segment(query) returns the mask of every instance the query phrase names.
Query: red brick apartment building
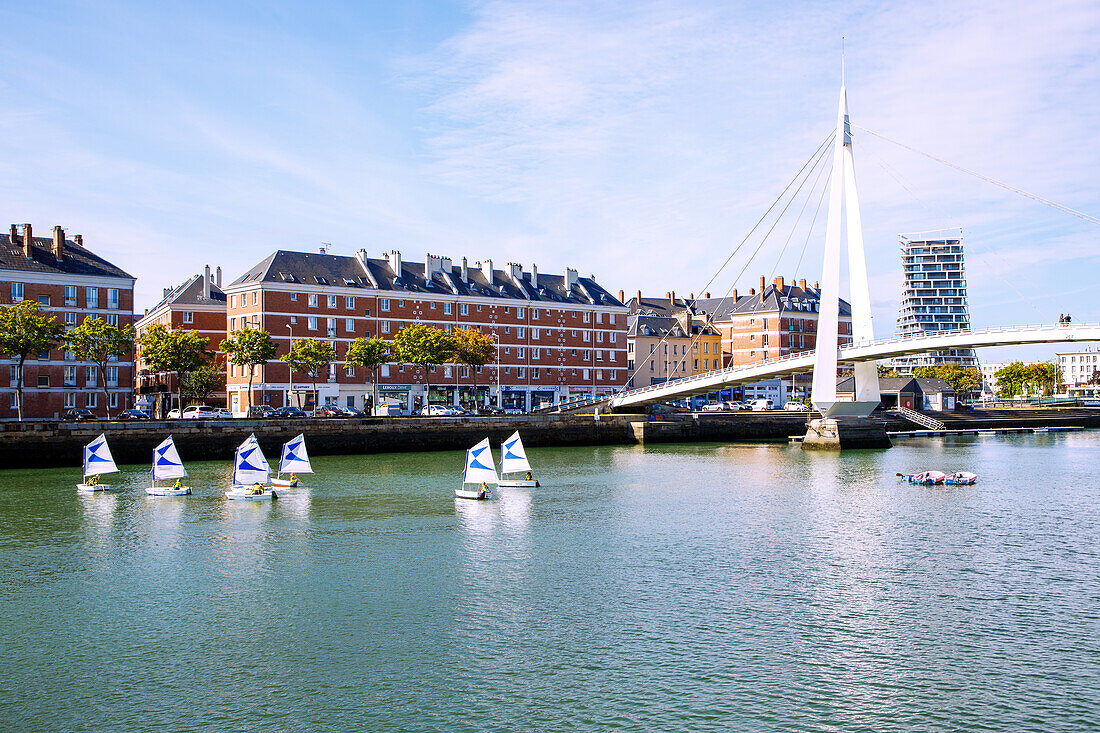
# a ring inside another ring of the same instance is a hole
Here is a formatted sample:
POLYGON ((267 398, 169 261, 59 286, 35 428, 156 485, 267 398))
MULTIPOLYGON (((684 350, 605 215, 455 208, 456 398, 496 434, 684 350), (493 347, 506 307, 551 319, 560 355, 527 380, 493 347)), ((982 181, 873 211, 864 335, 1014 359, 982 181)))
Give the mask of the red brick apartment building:
MULTIPOLYGON (((34 237, 31 224, 11 225, 8 235, 0 234, 0 303, 35 300, 71 329, 88 317, 99 317, 122 328, 133 323, 133 277, 85 248, 80 234, 69 240, 60 226, 54 227, 51 238, 34 237)), ((66 408, 86 408, 103 417, 109 408, 112 414, 132 405, 133 358, 122 358, 107 367, 106 381, 109 394, 105 402, 96 365, 76 360, 72 351, 57 349, 26 361, 24 379, 24 416, 33 419, 57 418, 66 408)), ((17 418, 15 368, 12 361, 9 378, 0 382, 0 407, 0 420, 17 418)))
MULTIPOLYGON (((227 332, 226 296, 221 287, 221 267, 213 275, 208 264, 203 273, 195 275, 176 287, 164 289, 162 300, 143 314, 134 327, 139 335, 154 324, 161 324, 171 329, 194 330, 209 338, 209 349, 215 353, 215 363, 221 366, 224 375, 224 359, 218 349, 227 332)), ((142 407, 156 407, 156 414, 165 414, 173 407, 180 407, 174 403, 177 386, 177 374, 151 373, 143 362, 138 348, 137 359, 137 399, 142 407)), ((225 402, 224 392, 207 398, 207 403, 225 402)))
MULTIPOLYGON (((391 251, 382 258, 369 258, 363 249, 353 256, 283 251, 276 251, 225 288, 229 332, 247 325, 265 329, 279 342, 280 355, 288 352, 291 339, 320 338, 333 341, 338 359, 318 382, 319 402, 364 407, 371 375, 344 368, 343 358, 350 342, 357 337, 378 336, 389 340, 404 326, 420 322, 447 329, 474 327, 497 339, 498 360, 477 371, 458 365, 440 365, 430 373, 431 403, 495 403, 498 390, 504 408, 519 408, 559 401, 577 393, 610 393, 626 383, 626 308, 591 277, 580 277, 573 268, 560 275, 541 274, 510 262, 504 270, 494 269, 492 261, 454 265, 449 257, 428 256, 425 263, 403 262, 400 252, 391 251)), ((256 403, 277 406, 300 403, 314 389, 307 375, 290 373, 285 363, 273 362, 256 371, 253 388, 256 403)), ((383 366, 379 377, 380 399, 414 408, 426 403, 422 368, 394 363, 383 366)), ((229 364, 227 373, 229 408, 238 413, 248 410, 246 367, 229 364)))

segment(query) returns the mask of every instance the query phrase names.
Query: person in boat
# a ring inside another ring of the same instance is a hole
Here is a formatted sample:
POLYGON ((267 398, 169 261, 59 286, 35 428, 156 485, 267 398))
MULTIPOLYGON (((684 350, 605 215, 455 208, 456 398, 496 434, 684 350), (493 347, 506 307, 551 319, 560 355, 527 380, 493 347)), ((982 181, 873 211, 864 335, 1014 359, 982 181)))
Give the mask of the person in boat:
POLYGON ((181 480, 177 478, 175 482, 174 488, 178 489, 182 488, 181 480))
POLYGON ((486 482, 481 482, 479 489, 479 497, 484 498, 489 495, 489 491, 486 482))
POLYGON ((290 476, 289 476, 291 484, 295 486, 299 483, 299 481, 295 473, 291 472, 290 476))
POLYGON ((254 485, 250 493, 252 495, 260 495, 264 493, 264 485, 258 482, 254 484, 254 485))
POLYGON ((94 486, 98 485, 98 476, 93 476, 87 480, 86 485, 90 486, 94 486))
POLYGON ((533 476, 531 471, 527 471, 526 474, 526 480, 529 481, 533 480, 533 476))

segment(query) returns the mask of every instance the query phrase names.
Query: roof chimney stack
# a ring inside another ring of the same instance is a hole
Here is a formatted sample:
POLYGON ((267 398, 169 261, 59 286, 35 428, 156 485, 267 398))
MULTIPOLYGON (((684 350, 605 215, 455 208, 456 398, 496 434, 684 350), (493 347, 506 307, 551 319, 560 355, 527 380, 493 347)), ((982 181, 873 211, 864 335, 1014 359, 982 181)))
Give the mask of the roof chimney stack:
POLYGON ((704 293, 704 299, 708 299, 707 300, 711 299, 711 294, 708 290, 708 292, 704 293))
POLYGON ((209 300, 211 295, 211 269, 209 265, 206 265, 204 270, 203 283, 202 296, 204 300, 209 300))
POLYGON ((676 298, 675 291, 670 291, 669 297, 670 303, 670 305, 675 306, 676 302, 676 298))
POLYGON ((222 285, 222 268, 219 266, 217 266, 216 271, 216 277, 215 282, 216 286, 220 289, 222 285))
POLYGON ((732 297, 735 304, 739 297, 738 291, 735 287, 732 292, 732 297))
POLYGON ((83 247, 83 238, 81 234, 78 234, 74 235, 74 241, 77 246, 79 246, 83 247))
POLYGON ((625 303, 625 292, 624 290, 620 290, 618 296, 618 298, 621 303, 625 303))
POLYGON ((31 223, 25 223, 23 226, 23 247, 24 255, 28 258, 32 258, 33 235, 31 223))
POLYGON ((569 292, 577 285, 578 279, 578 273, 576 269, 566 267, 564 281, 566 291, 569 292))
POLYGON ((14 246, 17 241, 17 236, 18 226, 15 224, 11 224, 10 227, 9 240, 11 245, 14 246))
POLYGON ((759 280, 759 290, 762 296, 766 287, 766 277, 762 275, 759 280))
POLYGON ((798 282, 799 287, 804 291, 805 291, 807 287, 807 283, 805 279, 800 279, 798 282))
POLYGON ((395 278, 402 278, 402 265, 401 254, 398 250, 393 250, 386 256, 391 269, 394 273, 395 278))
POLYGON ((464 283, 468 283, 468 262, 466 257, 463 257, 461 264, 461 274, 460 272, 461 279, 464 283))
POLYGON ((64 255, 64 250, 65 234, 60 225, 56 225, 53 230, 53 252, 56 259, 60 261, 64 255))
POLYGON ((531 282, 533 287, 538 288, 538 270, 536 264, 532 264, 531 269, 531 282))
POLYGON ((781 290, 785 289, 784 288, 785 281, 783 276, 779 276, 774 279, 774 284, 781 290))
POLYGON ((490 258, 481 262, 482 271, 489 286, 494 284, 493 262, 490 258))
POLYGON ((754 296, 756 295, 756 291, 755 288, 750 288, 749 293, 750 296, 754 296))

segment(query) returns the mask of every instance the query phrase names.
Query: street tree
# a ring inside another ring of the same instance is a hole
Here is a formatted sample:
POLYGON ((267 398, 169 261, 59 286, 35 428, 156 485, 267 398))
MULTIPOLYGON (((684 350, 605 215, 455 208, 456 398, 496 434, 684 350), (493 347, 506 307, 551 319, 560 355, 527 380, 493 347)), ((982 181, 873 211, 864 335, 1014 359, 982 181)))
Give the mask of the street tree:
POLYGON ((390 343, 378 337, 366 338, 361 337, 354 340, 349 346, 345 358, 345 363, 350 366, 366 369, 370 373, 372 388, 372 410, 378 407, 378 371, 380 367, 390 361, 392 347, 390 343))
POLYGON ((963 367, 957 364, 944 364, 928 367, 918 367, 914 369, 914 376, 921 378, 933 378, 940 379, 947 383, 956 394, 956 399, 964 399, 974 391, 980 389, 982 382, 982 376, 979 369, 972 367, 963 367))
POLYGON ((18 420, 23 421, 24 404, 23 395, 25 361, 31 355, 43 354, 56 347, 63 341, 65 330, 64 326, 56 321, 55 317, 44 313, 36 301, 24 300, 10 305, 0 306, 0 353, 16 359, 16 399, 18 420))
POLYGON ((255 366, 261 366, 274 359, 278 349, 277 344, 266 330, 246 327, 233 332, 231 336, 221 342, 220 349, 225 355, 228 362, 248 367, 248 403, 251 407, 254 403, 252 389, 255 370, 255 366))
POLYGON ((318 406, 317 378, 336 358, 335 350, 330 342, 322 339, 300 339, 294 342, 289 353, 281 356, 279 360, 288 364, 293 372, 303 373, 310 377, 313 386, 314 400, 314 406, 318 406))
POLYGON ((426 405, 430 403, 430 381, 429 374, 431 369, 452 359, 455 351, 455 340, 451 333, 443 329, 435 328, 419 322, 405 327, 396 334, 393 343, 393 352, 397 361, 422 367, 427 394, 426 405))
POLYGON ((225 392, 225 378, 221 368, 214 363, 207 363, 187 373, 182 377, 180 386, 181 394, 190 402, 204 404, 210 395, 217 392, 225 392))
POLYGON ((103 390, 105 414, 109 419, 109 395, 107 389, 107 370, 110 363, 131 354, 134 344, 134 330, 129 324, 121 328, 97 317, 89 317, 67 333, 66 340, 78 359, 93 362, 97 369, 97 381, 103 390))
POLYGON ((454 360, 459 363, 470 367, 474 394, 476 400, 477 388, 477 373, 480 368, 493 361, 497 344, 492 337, 474 328, 463 328, 454 332, 454 360))
POLYGON ((153 373, 177 373, 176 394, 178 407, 183 410, 183 386, 190 373, 210 363, 212 354, 207 347, 210 339, 193 330, 184 330, 170 329, 162 324, 155 324, 144 330, 137 341, 142 359, 153 373))

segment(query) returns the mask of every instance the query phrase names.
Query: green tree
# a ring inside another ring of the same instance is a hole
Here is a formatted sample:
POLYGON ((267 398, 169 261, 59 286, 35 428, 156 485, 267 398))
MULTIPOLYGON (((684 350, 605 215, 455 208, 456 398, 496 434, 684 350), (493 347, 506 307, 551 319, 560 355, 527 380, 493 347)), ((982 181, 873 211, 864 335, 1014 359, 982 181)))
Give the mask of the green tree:
POLYGON ((982 382, 982 376, 979 369, 972 367, 963 367, 957 364, 945 364, 928 367, 918 367, 914 369, 914 376, 921 378, 934 378, 941 379, 949 385, 956 393, 956 399, 964 400, 975 390, 980 389, 982 382))
POLYGON ((1094 386, 1100 386, 1100 370, 1095 369, 1091 376, 1087 382, 1087 384, 1094 386))
POLYGON ((266 330, 247 328, 237 330, 228 338, 221 342, 220 348, 225 354, 228 362, 248 367, 248 402, 250 406, 254 404, 252 389, 255 367, 264 365, 275 357, 278 349, 277 344, 266 330))
POLYGON ((1046 361, 1028 365, 1029 383, 1034 384, 1041 393, 1048 395, 1054 394, 1058 385, 1062 380, 1061 368, 1054 361, 1046 361))
POLYGON ((32 354, 36 355, 45 353, 62 343, 65 331, 64 326, 56 321, 55 317, 43 313, 37 301, 26 300, 10 305, 0 306, 0 352, 17 360, 16 369, 16 377, 17 413, 19 422, 23 420, 24 405, 23 394, 25 360, 32 354))
POLYGON ((469 366, 471 370, 473 390, 476 397, 477 391, 476 377, 478 369, 491 362, 495 354, 496 344, 492 337, 474 328, 465 328, 455 331, 453 336, 454 344, 453 358, 457 363, 469 366))
POLYGON ((184 375, 181 380, 180 388, 181 394, 190 402, 203 404, 212 393, 225 391, 225 378, 221 368, 215 364, 209 363, 200 366, 184 375))
POLYGON ((336 356, 335 350, 330 342, 319 339, 300 339, 294 342, 289 353, 282 356, 278 359, 288 364, 293 372, 304 373, 310 377, 313 385, 314 399, 314 405, 318 407, 317 390, 317 376, 335 360, 336 356))
POLYGON ((1008 364, 997 370, 994 375, 996 380, 997 390, 999 394, 1011 397, 1021 393, 1024 385, 1027 381, 1027 367, 1019 360, 1008 364))
POLYGON ((177 376, 176 387, 177 403, 182 412, 183 406, 183 386, 189 374, 209 363, 213 354, 207 349, 209 339, 192 330, 182 330, 170 329, 161 324, 155 324, 144 330, 137 341, 142 360, 153 373, 168 373, 175 372, 177 376))
POLYGON ((453 358, 455 343, 453 335, 442 329, 432 327, 418 322, 404 328, 396 334, 393 343, 393 353, 398 361, 422 367, 428 398, 427 402, 430 403, 430 382, 429 375, 430 369, 453 358))
POLYGON ((901 376, 897 369, 896 369, 879 364, 877 367, 879 378, 895 378, 901 376))
POLYGON ((372 387, 372 409, 377 408, 378 400, 378 369, 391 359, 391 344, 378 337, 366 338, 361 337, 354 340, 349 346, 344 360, 347 365, 364 368, 370 372, 372 387))
POLYGON ((132 353, 134 342, 134 329, 129 325, 119 328, 97 317, 87 317, 82 323, 67 333, 66 340, 78 359, 93 362, 97 368, 97 381, 101 384, 105 400, 104 405, 106 416, 110 418, 106 374, 109 363, 132 353))

